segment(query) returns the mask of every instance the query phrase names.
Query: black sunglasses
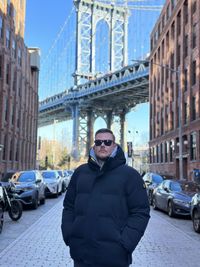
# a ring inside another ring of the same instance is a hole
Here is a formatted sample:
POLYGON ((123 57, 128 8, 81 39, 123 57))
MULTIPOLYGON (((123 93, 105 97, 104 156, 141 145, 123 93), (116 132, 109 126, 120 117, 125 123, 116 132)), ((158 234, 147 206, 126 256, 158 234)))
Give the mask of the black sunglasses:
POLYGON ((105 146, 112 146, 110 145, 114 142, 111 140, 96 140, 94 141, 95 145, 96 146, 100 146, 104 143, 105 146))

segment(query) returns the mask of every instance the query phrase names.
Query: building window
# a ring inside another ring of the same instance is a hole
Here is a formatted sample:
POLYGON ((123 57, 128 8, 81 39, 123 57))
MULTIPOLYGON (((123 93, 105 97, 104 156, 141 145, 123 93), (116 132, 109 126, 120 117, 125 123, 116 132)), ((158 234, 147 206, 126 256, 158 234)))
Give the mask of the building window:
POLYGON ((12 120, 11 118, 12 125, 14 125, 15 119, 15 111, 14 113, 16 105, 14 104, 13 103, 12 112, 12 120))
POLYGON ((173 160, 173 155, 174 145, 174 141, 172 140, 170 141, 169 154, 169 159, 171 163, 173 160))
POLYGON ((168 162, 168 158, 169 148, 169 143, 167 142, 165 142, 165 162, 168 162))
POLYGON ((18 50, 18 63, 21 67, 22 63, 22 53, 20 47, 18 50))
POLYGON ((7 28, 6 31, 6 47, 9 48, 10 48, 10 29, 7 28))
POLYGON ((10 0, 7 0, 7 15, 10 15, 11 13, 11 9, 10 0))
POLYGON ((14 38, 12 41, 12 57, 15 58, 16 58, 16 42, 14 38))
POLYGON ((6 156, 7 146, 7 137, 5 134, 4 139, 4 143, 3 154, 3 158, 2 156, 3 160, 6 160, 6 156))
POLYGON ((169 51, 169 32, 167 32, 166 37, 166 50, 169 51))
POLYGON ((13 157, 13 140, 11 140, 10 143, 10 147, 9 160, 11 161, 13 157))
POLYGON ((171 28, 171 39, 174 40, 175 36, 175 22, 173 22, 171 28))
POLYGON ((16 11, 14 7, 13 8, 13 18, 15 30, 17 25, 16 22, 17 24, 17 18, 16 20, 17 16, 16 11))
POLYGON ((188 19, 188 0, 185 0, 184 5, 184 10, 185 22, 187 25, 188 19))
POLYGON ((192 134, 191 132, 190 139, 190 159, 192 160, 196 160, 197 156, 196 153, 197 155, 196 142, 196 134, 194 131, 192 134))
POLYGON ((3 36, 3 20, 1 14, 0 16, 0 38, 4 37, 3 36))
POLYGON ((184 124, 188 123, 187 122, 188 115, 187 112, 187 102, 185 102, 183 108, 184 108, 183 112, 184 116, 184 124))
POLYGON ((19 145, 17 141, 16 148, 15 161, 18 161, 19 159, 19 145))
POLYGON ((17 87, 17 70, 15 70, 14 72, 13 85, 13 89, 12 87, 13 91, 16 91, 17 87))
POLYGON ((175 5, 174 0, 171 0, 171 10, 173 10, 175 5))
POLYGON ((181 12, 180 10, 177 16, 177 34, 180 35, 181 33, 181 12))
POLYGON ((174 128, 174 112, 172 110, 171 117, 171 130, 175 129, 174 128))
POLYGON ((181 51, 181 47, 182 46, 178 45, 177 50, 177 65, 179 66, 180 65, 181 51))
POLYGON ((3 68, 3 57, 4 56, 0 55, 0 80, 2 78, 3 74, 2 70, 3 68))
POLYGON ((5 110, 4 108, 5 112, 5 121, 8 121, 8 114, 9 102, 8 98, 6 98, 4 104, 5 102, 5 110))
POLYGON ((162 29, 164 29, 165 25, 165 14, 163 14, 162 21, 162 29))
POLYGON ((192 112, 191 116, 192 114, 192 120, 195 120, 196 118, 196 97, 194 96, 192 96, 192 100, 191 103, 192 101, 191 106, 191 114, 192 112))
POLYGON ((171 53, 171 61, 170 59, 171 63, 171 68, 174 69, 174 53, 171 53))
POLYGON ((195 13, 197 8, 195 7, 197 7, 196 2, 195 0, 192 5, 192 14, 194 14, 195 13))
POLYGON ((10 79, 10 67, 8 63, 6 66, 6 84, 9 85, 10 79))
POLYGON ((187 91, 188 87, 188 77, 187 79, 188 75, 188 71, 186 68, 184 71, 184 91, 187 91))
POLYGON ((195 59, 192 63, 192 69, 191 73, 192 77, 191 76, 192 80, 191 78, 192 85, 195 85, 196 83, 196 63, 195 59))
POLYGON ((164 153, 163 148, 163 143, 161 143, 160 146, 160 155, 161 163, 163 163, 163 151, 164 153))
POLYGON ((197 44, 196 38, 197 39, 196 35, 197 29, 197 24, 195 24, 193 25, 192 36, 192 48, 195 48, 197 44))
POLYGON ((159 146, 157 144, 156 149, 156 162, 159 163, 159 146))
POLYGON ((170 16, 170 5, 167 6, 166 15, 166 20, 168 20, 170 16))
POLYGON ((184 47, 184 56, 187 57, 188 55, 188 35, 185 36, 184 47))

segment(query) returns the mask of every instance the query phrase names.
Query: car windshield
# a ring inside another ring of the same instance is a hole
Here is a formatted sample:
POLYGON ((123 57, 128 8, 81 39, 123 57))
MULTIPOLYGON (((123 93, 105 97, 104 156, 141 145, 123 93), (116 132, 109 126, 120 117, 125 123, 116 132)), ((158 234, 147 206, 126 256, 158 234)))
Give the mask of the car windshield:
POLYGON ((59 175, 62 177, 64 177, 64 175, 62 171, 58 171, 59 175))
POLYGON ((164 180, 163 179, 161 176, 157 175, 153 175, 152 177, 152 181, 156 183, 160 183, 164 180))
POLYGON ((55 172, 50 171, 52 172, 48 171, 46 172, 42 172, 42 176, 47 179, 55 179, 56 177, 56 176, 55 172))
POLYGON ((37 179, 35 177, 35 173, 33 172, 23 172, 21 173, 20 173, 17 179, 18 182, 33 182, 37 179))
POLYGON ((172 191, 181 192, 182 190, 181 185, 179 183, 175 182, 171 182, 170 187, 170 188, 172 191))
POLYGON ((183 191, 194 192, 200 192, 200 185, 197 184, 192 182, 185 182, 187 183, 182 183, 181 186, 183 191))

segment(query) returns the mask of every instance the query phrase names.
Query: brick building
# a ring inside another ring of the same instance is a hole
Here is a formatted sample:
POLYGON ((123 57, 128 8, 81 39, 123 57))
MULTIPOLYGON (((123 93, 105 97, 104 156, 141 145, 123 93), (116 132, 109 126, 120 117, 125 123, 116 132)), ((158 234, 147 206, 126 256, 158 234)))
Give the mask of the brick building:
POLYGON ((194 169, 200 169, 200 19, 200 0, 167 0, 159 18, 151 34, 150 75, 150 170, 168 176, 172 176, 178 178, 192 179, 192 174, 194 169))
POLYGON ((37 127, 38 107, 38 85, 39 63, 39 49, 29 49, 25 46, 24 41, 25 8, 26 2, 25 0, 1 0, 0 3, 0 130, 0 173, 2 174, 9 170, 14 170, 31 169, 35 168, 36 160, 37 127))

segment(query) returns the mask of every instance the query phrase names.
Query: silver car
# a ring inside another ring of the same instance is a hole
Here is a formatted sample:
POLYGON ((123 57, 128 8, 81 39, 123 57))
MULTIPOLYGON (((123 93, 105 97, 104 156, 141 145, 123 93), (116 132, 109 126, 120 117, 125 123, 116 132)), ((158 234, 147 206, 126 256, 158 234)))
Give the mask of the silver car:
POLYGON ((53 196, 58 197, 59 194, 62 194, 62 179, 58 172, 55 170, 45 170, 47 171, 42 171, 42 175, 46 184, 46 196, 51 195, 55 195, 53 196))

